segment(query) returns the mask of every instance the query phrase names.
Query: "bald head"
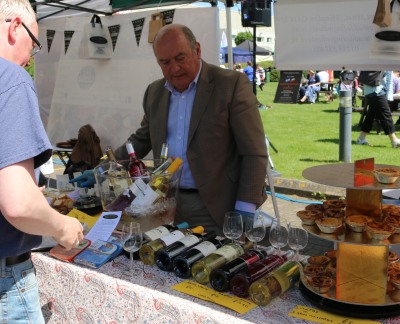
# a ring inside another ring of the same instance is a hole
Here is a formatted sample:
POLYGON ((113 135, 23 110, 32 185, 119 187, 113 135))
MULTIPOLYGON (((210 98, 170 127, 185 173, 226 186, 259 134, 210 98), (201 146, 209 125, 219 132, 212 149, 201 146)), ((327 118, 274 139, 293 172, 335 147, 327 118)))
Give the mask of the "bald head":
POLYGON ((175 24, 169 24, 160 29, 155 38, 153 44, 153 48, 156 59, 162 70, 164 76, 178 91, 182 92, 187 89, 189 85, 195 78, 200 68, 201 52, 200 44, 196 40, 195 36, 190 29, 183 25, 175 24))

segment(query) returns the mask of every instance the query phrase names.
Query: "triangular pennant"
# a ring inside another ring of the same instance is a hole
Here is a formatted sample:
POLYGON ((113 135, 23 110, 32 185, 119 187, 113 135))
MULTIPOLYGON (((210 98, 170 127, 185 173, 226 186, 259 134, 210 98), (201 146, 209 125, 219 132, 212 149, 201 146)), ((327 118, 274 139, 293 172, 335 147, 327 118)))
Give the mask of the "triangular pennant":
POLYGON ((50 50, 55 34, 56 31, 54 30, 48 30, 46 31, 47 37, 48 52, 49 54, 50 50))
POLYGON ((114 25, 112 26, 108 26, 109 31, 112 42, 113 52, 115 49, 116 43, 118 38, 120 29, 120 25, 114 25))
POLYGON ((164 19, 165 25, 170 24, 174 23, 173 22, 174 15, 175 9, 170 9, 172 10, 163 11, 162 14, 164 15, 164 19))
POLYGON ((132 21, 133 26, 135 34, 137 45, 138 47, 139 45, 143 28, 144 24, 145 18, 142 18, 132 21))
POLYGON ((72 37, 74 33, 74 31, 70 31, 66 30, 67 31, 64 31, 65 50, 65 54, 66 54, 71 41, 72 37))

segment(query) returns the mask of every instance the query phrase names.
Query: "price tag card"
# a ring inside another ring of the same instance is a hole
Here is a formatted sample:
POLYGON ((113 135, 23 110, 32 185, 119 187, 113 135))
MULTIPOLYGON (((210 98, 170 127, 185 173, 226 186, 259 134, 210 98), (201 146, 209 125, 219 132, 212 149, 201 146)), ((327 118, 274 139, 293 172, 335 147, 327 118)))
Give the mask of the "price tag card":
POLYGON ((234 310, 240 314, 244 314, 257 306, 256 304, 248 300, 240 298, 226 294, 218 292, 206 286, 196 283, 198 282, 187 280, 183 282, 178 284, 171 287, 173 289, 200 299, 208 301, 225 307, 234 310))
POLYGON ((374 158, 368 158, 370 159, 357 160, 354 164, 354 187, 358 187, 366 185, 370 185, 374 183, 374 158))
POLYGON ((332 314, 327 312, 312 308, 304 306, 296 306, 289 314, 290 316, 318 323, 325 324, 327 323, 332 324, 344 324, 342 323, 351 324, 379 324, 379 322, 368 320, 359 319, 332 314))

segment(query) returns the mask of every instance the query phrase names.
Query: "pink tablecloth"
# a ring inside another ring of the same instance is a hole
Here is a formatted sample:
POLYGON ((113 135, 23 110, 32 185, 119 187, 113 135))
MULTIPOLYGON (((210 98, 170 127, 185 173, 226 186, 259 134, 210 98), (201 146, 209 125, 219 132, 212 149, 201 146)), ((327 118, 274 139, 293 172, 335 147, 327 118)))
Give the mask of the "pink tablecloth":
MULTIPOLYGON (((266 307, 258 307, 243 315, 223 307, 184 294, 169 288, 182 281, 173 274, 160 271, 157 267, 147 266, 137 260, 134 265, 133 275, 128 270, 129 259, 122 256, 96 270, 56 260, 46 254, 34 253, 33 258, 36 267, 39 284, 41 305, 47 323, 167 323, 221 323, 225 324, 242 323, 305 323, 307 322, 288 316, 289 312, 297 305, 313 307, 311 303, 305 299, 297 288, 292 289, 282 296, 276 299, 266 307)), ((390 319, 383 321, 389 323, 400 322, 400 317, 390 319)))

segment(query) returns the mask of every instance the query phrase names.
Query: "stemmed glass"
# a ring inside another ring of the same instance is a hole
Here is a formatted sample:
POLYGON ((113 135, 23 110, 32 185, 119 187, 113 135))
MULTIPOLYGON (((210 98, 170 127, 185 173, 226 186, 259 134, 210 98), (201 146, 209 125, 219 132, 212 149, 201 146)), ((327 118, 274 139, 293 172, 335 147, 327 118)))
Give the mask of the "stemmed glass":
POLYGON ((282 225, 278 221, 277 219, 273 219, 269 235, 269 240, 272 246, 278 250, 278 255, 281 255, 280 249, 285 246, 287 245, 288 236, 288 232, 286 228, 282 225))
POLYGON ((295 261, 299 261, 299 250, 305 248, 308 242, 308 232, 302 228, 298 227, 295 227, 289 223, 288 226, 289 231, 288 238, 288 244, 290 248, 296 251, 295 261))
POLYGON ((240 238, 243 232, 243 225, 242 216, 239 212, 229 211, 231 212, 226 212, 225 215, 223 227, 223 232, 226 237, 232 240, 232 243, 234 243, 234 240, 240 238))
POLYGON ((253 216, 248 216, 246 221, 245 230, 245 234, 248 240, 254 243, 254 248, 257 249, 257 244, 265 237, 266 233, 266 229, 264 221, 264 217, 261 213, 256 211, 253 216))
POLYGON ((133 253, 137 251, 141 248, 142 244, 142 233, 140 227, 140 223, 134 222, 130 222, 125 224, 124 224, 122 228, 121 240, 123 245, 124 250, 130 253, 130 266, 129 270, 132 271, 133 269, 133 253))

